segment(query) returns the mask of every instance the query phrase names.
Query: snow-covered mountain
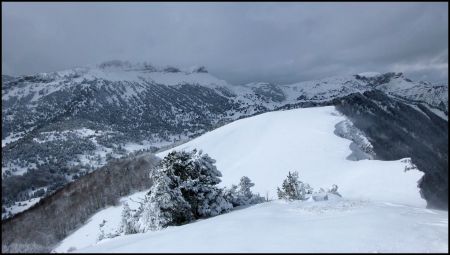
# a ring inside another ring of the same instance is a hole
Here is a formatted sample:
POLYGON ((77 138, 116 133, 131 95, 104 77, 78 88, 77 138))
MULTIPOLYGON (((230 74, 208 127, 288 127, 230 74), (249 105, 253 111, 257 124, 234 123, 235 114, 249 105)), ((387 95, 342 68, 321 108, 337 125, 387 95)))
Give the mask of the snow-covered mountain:
POLYGON ((447 121, 448 86, 412 81, 398 73, 377 74, 371 73, 333 77, 317 80, 284 85, 259 82, 241 85, 232 85, 211 75, 203 66, 184 71, 174 67, 156 67, 145 63, 137 64, 121 61, 110 61, 98 65, 57 72, 18 77, 2 76, 2 197, 5 206, 2 215, 26 208, 40 197, 51 193, 65 184, 103 165, 110 159, 125 156, 129 153, 141 150, 156 151, 171 145, 189 140, 226 123, 245 117, 277 109, 332 104, 333 100, 352 94, 366 91, 379 90, 414 106, 420 102, 447 121))
POLYGON ((359 150, 372 154, 370 140, 333 106, 327 106, 266 113, 256 116, 236 121, 214 130, 177 147, 162 152, 156 155, 163 157, 173 150, 201 149, 215 159, 217 167, 222 173, 222 187, 237 183, 242 175, 250 177, 255 183, 254 190, 275 200, 276 187, 280 186, 288 171, 298 170, 301 179, 317 189, 337 184, 343 199, 323 201, 284 202, 278 200, 249 207, 239 208, 229 213, 181 226, 172 227, 159 231, 118 237, 97 241, 100 234, 99 225, 103 225, 102 231, 114 233, 120 226, 122 207, 125 201, 132 207, 137 207, 139 199, 145 195, 146 190, 123 198, 120 205, 109 207, 97 213, 81 227, 66 238, 55 248, 56 252, 74 251, 79 252, 239 252, 340 252, 404 252, 408 251, 441 252, 448 250, 448 213, 444 211, 425 209, 425 200, 421 197, 418 184, 424 173, 417 170, 407 158, 393 161, 383 161, 370 159, 352 160, 347 157, 359 150), (351 133, 360 138, 351 140, 340 137, 351 133))
MULTIPOLYGON (((340 186, 340 191, 345 197, 359 199, 370 199, 424 206, 424 200, 420 197, 417 182, 423 174, 417 170, 404 172, 406 158, 394 162, 371 160, 352 161, 346 158, 352 153, 348 151, 353 140, 340 138, 334 132, 342 128, 339 124, 352 124, 332 106, 271 112, 259 115, 234 122, 205 134, 193 140, 156 155, 163 157, 173 150, 191 150, 197 148, 206 152, 217 161, 216 166, 223 172, 222 185, 229 186, 239 182, 240 177, 244 175, 252 179, 255 183, 254 191, 270 198, 276 198, 276 187, 280 185, 289 171, 298 171, 304 181, 315 187, 330 187, 334 182, 340 186)), ((371 145, 367 140, 360 143, 359 147, 366 147, 371 145)))

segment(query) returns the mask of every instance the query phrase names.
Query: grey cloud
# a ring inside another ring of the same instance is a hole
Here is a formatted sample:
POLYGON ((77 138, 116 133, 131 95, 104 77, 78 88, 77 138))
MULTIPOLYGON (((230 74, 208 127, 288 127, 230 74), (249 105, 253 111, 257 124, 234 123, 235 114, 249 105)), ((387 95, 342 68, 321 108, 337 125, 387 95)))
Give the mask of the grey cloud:
POLYGON ((205 65, 215 75, 236 84, 254 81, 267 81, 284 83, 366 71, 402 71, 413 77, 434 80, 446 80, 448 76, 448 3, 219 3, 2 3, 2 73, 14 75, 53 71, 102 62, 106 60, 119 59, 134 61, 146 61, 159 65, 174 65, 178 66, 205 65))

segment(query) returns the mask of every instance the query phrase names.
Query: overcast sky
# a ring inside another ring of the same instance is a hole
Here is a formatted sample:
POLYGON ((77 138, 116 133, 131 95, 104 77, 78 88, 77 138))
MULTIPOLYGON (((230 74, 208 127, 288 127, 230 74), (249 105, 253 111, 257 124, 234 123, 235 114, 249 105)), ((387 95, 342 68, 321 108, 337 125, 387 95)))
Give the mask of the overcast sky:
POLYGON ((209 72, 234 84, 255 81, 265 81, 285 83, 367 71, 402 71, 414 79, 439 81, 448 79, 448 3, 223 3, 2 3, 2 74, 16 75, 55 71, 116 59, 135 61, 146 61, 156 65, 173 65, 181 67, 196 65, 205 65, 209 72))

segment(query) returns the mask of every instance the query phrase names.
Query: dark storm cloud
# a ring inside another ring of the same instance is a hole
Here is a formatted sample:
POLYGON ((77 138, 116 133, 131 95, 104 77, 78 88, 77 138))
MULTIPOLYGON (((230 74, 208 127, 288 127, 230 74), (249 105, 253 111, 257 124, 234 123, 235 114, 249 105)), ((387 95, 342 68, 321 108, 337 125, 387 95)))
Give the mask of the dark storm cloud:
POLYGON ((2 73, 15 75, 58 70, 116 59, 135 61, 147 61, 157 65, 174 65, 184 67, 200 64, 207 66, 210 72, 233 83, 256 81, 291 82, 366 71, 402 71, 415 79, 446 80, 448 75, 448 3, 442 3, 218 3, 42 3, 38 4, 22 3, 2 3, 2 73))

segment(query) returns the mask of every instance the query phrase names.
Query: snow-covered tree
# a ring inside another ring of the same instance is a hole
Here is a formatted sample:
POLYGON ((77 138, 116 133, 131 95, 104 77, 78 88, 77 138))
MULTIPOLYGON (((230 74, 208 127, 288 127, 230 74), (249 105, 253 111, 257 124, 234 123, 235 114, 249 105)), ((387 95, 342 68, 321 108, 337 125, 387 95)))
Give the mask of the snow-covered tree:
POLYGON ((253 204, 264 202, 264 198, 262 197, 258 194, 253 194, 250 189, 250 188, 254 186, 254 183, 246 176, 242 176, 244 177, 241 177, 239 185, 232 185, 231 188, 225 190, 225 196, 227 200, 231 202, 234 206, 253 204))
POLYGON ((100 241, 107 238, 113 238, 119 235, 120 234, 119 231, 115 231, 111 232, 107 230, 107 232, 105 232, 105 228, 107 228, 107 224, 106 226, 107 221, 105 220, 104 219, 100 225, 99 223, 99 228, 100 232, 97 238, 97 241, 100 241))
POLYGON ((229 188, 226 188, 224 191, 224 196, 226 200, 230 202, 233 206, 233 207, 241 205, 241 202, 238 193, 238 186, 234 184, 229 188))
POLYGON ((121 227, 120 232, 122 232, 126 234, 132 234, 137 233, 135 224, 135 219, 133 214, 129 207, 128 203, 125 203, 122 211, 121 218, 121 227))
POLYGON ((203 217, 215 216, 228 211, 233 208, 233 206, 224 196, 224 191, 221 189, 212 189, 206 193, 204 193, 204 199, 201 199, 197 210, 200 216, 203 217))
POLYGON ((179 179, 173 175, 173 169, 163 167, 154 170, 152 175, 154 184, 145 197, 139 213, 139 217, 137 230, 140 232, 145 232, 149 230, 157 230, 170 225, 179 225, 190 221, 194 218, 189 203, 184 198, 180 190, 178 182, 173 181, 179 179))
POLYGON ((250 204, 254 204, 264 202, 264 198, 262 197, 258 194, 253 194, 250 189, 252 187, 255 185, 247 176, 243 176, 240 180, 239 187, 239 192, 240 200, 242 201, 241 204, 246 204, 244 205, 250 204))
POLYGON ((223 190, 215 186, 220 182, 221 173, 217 169, 215 165, 215 160, 200 151, 194 150, 189 152, 183 151, 174 151, 168 154, 150 174, 150 178, 153 182, 153 186, 146 196, 137 214, 139 219, 137 225, 137 231, 142 232, 163 228, 167 226, 183 224, 198 218, 205 217, 214 216, 229 210, 234 206, 226 198, 223 190))
POLYGON ((287 178, 284 180, 281 188, 277 187, 277 192, 279 199, 294 200, 304 200, 306 197, 306 193, 307 195, 310 191, 312 194, 312 189, 309 185, 302 182, 298 179, 298 173, 299 172, 295 171, 293 173, 289 172, 287 178))
POLYGON ((106 222, 106 220, 103 220, 102 223, 99 224, 100 233, 99 234, 97 238, 97 241, 101 241, 101 240, 105 239, 105 235, 104 230, 103 228, 106 222))
POLYGON ((241 177, 239 185, 239 191, 240 195, 247 198, 251 198, 252 194, 252 193, 250 190, 250 188, 254 186, 255 184, 251 182, 251 180, 246 176, 242 176, 244 177, 241 177))
MULTIPOLYGON (((224 199, 222 190, 215 186, 221 182, 220 177, 222 176, 215 166, 215 160, 208 156, 208 155, 194 149, 192 152, 180 152, 178 153, 187 154, 188 159, 185 165, 185 171, 180 176, 180 189, 184 198, 188 201, 192 208, 192 211, 196 218, 203 217, 213 216, 221 213, 227 211, 232 208, 232 205, 224 199)), ((180 157, 186 158, 185 154, 180 157)))

